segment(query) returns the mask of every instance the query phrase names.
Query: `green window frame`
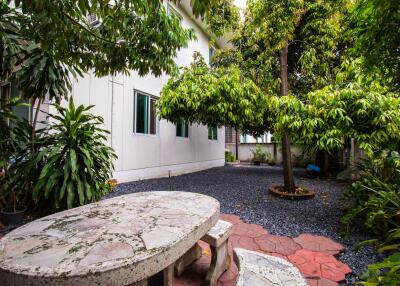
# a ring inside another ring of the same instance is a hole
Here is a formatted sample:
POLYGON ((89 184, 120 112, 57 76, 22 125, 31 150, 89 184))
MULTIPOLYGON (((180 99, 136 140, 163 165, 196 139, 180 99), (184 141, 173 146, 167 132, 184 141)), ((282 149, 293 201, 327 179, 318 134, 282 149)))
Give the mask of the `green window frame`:
POLYGON ((176 135, 177 137, 181 137, 188 138, 188 131, 189 127, 187 123, 183 120, 181 119, 176 125, 176 135))
POLYGON ((156 111, 156 99, 149 95, 139 91, 135 91, 134 102, 135 109, 134 122, 134 133, 143 134, 147 134, 156 135, 157 124, 156 111))
POLYGON ((208 139, 211 140, 218 140, 218 128, 216 127, 208 127, 208 139))

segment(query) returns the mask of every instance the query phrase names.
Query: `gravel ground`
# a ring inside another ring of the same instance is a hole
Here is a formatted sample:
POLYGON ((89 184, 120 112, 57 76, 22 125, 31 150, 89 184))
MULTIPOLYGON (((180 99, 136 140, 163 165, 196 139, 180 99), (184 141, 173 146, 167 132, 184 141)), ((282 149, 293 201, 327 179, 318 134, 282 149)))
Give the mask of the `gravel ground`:
POLYGON ((304 201, 286 201, 271 195, 266 191, 270 185, 283 185, 282 171, 279 167, 251 166, 226 166, 189 174, 168 178, 146 180, 120 184, 115 191, 106 197, 112 197, 135 192, 169 190, 189 191, 205 194, 213 197, 221 202, 221 212, 239 215, 244 221, 261 225, 272 234, 294 237, 302 233, 309 233, 331 237, 345 246, 346 250, 338 256, 339 260, 349 265, 355 273, 349 276, 343 285, 353 285, 357 275, 365 271, 367 265, 376 261, 381 258, 368 246, 355 253, 354 245, 358 242, 370 238, 367 234, 358 229, 353 232, 350 238, 344 240, 340 235, 342 230, 339 220, 344 203, 341 194, 348 187, 344 184, 333 180, 308 179, 304 176, 304 172, 300 169, 295 170, 296 184, 316 191, 316 198, 304 201))

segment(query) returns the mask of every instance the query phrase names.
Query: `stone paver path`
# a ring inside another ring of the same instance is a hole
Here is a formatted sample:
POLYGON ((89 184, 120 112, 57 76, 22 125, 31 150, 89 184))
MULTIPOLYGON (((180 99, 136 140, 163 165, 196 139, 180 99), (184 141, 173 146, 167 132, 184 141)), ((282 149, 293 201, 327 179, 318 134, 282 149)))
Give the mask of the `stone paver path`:
MULTIPOLYGON (((234 224, 234 231, 229 240, 229 253, 233 259, 233 248, 238 247, 270 254, 287 260, 296 265, 307 281, 310 286, 338 286, 340 281, 345 280, 345 275, 353 272, 349 267, 338 260, 333 256, 344 250, 343 246, 327 237, 304 234, 294 238, 269 234, 267 230, 256 224, 248 224, 243 221, 237 215, 221 214, 219 218, 228 221, 234 224)), ((203 254, 201 258, 197 261, 179 278, 175 278, 174 286, 200 286, 204 275, 207 271, 211 260, 211 252, 209 247, 206 243, 200 242, 203 254)), ((234 262, 232 260, 231 268, 222 275, 218 282, 217 286, 234 286, 236 282, 236 278, 238 270, 234 262)))

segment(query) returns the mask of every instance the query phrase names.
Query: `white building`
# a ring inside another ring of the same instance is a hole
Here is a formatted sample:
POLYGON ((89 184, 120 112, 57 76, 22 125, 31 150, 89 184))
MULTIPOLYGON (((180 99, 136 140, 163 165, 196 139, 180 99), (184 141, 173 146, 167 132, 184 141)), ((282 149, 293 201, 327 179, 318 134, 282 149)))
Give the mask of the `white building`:
MULTIPOLYGON (((197 125, 186 126, 182 124, 177 126, 166 121, 158 119, 155 112, 154 103, 158 100, 161 89, 168 79, 167 75, 156 77, 152 75, 141 77, 133 70, 129 76, 120 75, 97 78, 91 72, 82 78, 74 79, 72 95, 76 104, 95 105, 92 112, 103 117, 105 121, 105 128, 111 132, 108 144, 116 151, 118 158, 115 162, 114 178, 121 182, 181 174, 224 165, 224 129, 209 130, 207 126, 197 125)), ((198 51, 208 60, 210 52, 210 35, 207 34, 205 25, 198 19, 193 18, 189 4, 189 0, 186 0, 177 5, 164 1, 171 13, 179 13, 182 19, 182 25, 186 28, 194 28, 198 40, 191 41, 186 48, 179 51, 176 61, 178 66, 187 66, 193 59, 193 52, 198 51)), ((218 46, 224 45, 221 39, 216 42, 218 46)))

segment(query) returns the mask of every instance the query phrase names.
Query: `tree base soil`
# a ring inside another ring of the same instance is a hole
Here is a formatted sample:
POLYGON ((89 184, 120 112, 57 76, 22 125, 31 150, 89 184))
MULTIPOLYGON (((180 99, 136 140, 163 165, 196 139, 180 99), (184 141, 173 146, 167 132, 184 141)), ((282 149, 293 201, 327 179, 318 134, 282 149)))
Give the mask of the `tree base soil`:
POLYGON ((314 198, 315 194, 313 191, 300 187, 296 187, 294 192, 289 192, 283 187, 285 186, 273 186, 269 188, 269 192, 274 195, 285 199, 300 200, 305 199, 309 199, 314 198))

